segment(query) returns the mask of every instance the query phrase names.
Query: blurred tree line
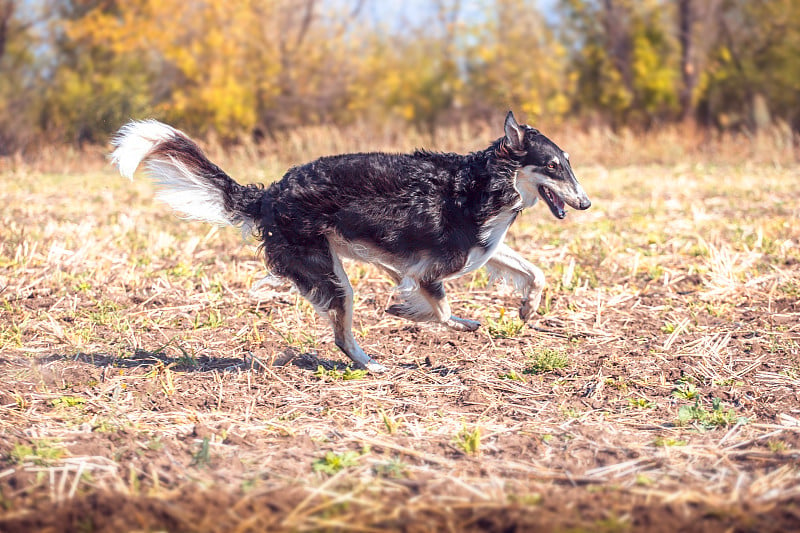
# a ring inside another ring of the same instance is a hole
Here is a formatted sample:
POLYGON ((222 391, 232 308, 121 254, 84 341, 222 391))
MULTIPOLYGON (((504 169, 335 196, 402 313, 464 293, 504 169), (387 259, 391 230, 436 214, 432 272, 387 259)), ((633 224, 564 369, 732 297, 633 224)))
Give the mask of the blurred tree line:
POLYGON ((795 130, 800 129, 800 3, 795 0, 555 0, 543 3, 529 0, 487 0, 466 5, 460 0, 440 0, 415 4, 421 12, 405 22, 379 16, 382 0, 0 0, 0 155, 43 142, 102 142, 130 117, 157 117, 196 133, 213 134, 226 141, 273 135, 285 128, 302 124, 373 124, 378 128, 412 126, 432 133, 456 121, 495 119, 511 107, 531 123, 574 121, 595 124, 648 128, 669 122, 692 121, 715 128, 760 128, 780 119, 795 130))

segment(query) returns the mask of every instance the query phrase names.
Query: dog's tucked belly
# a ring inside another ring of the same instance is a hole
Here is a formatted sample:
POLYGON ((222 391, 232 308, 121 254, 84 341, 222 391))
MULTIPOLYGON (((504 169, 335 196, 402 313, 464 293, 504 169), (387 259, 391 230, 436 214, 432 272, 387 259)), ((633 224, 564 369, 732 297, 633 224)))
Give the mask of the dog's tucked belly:
POLYGON ((348 241, 337 234, 333 233, 328 236, 329 241, 336 253, 343 257, 377 265, 392 273, 398 280, 403 277, 408 267, 401 259, 385 252, 374 246, 365 243, 348 241))

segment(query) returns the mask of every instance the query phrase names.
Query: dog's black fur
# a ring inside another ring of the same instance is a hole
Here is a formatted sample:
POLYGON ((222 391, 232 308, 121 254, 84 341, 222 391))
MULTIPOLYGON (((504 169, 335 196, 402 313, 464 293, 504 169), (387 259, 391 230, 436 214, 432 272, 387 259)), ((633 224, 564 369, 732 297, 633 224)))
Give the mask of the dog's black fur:
POLYGON ((486 246, 478 234, 486 222, 515 201, 516 195, 510 177, 516 165, 498 155, 497 146, 468 156, 418 151, 407 156, 379 153, 343 155, 324 158, 290 170, 283 179, 268 189, 259 215, 262 219, 261 232, 270 265, 279 274, 284 275, 301 250, 307 253, 309 246, 321 245, 323 257, 327 255, 326 235, 333 231, 349 242, 364 242, 393 256, 407 258, 424 251, 430 253, 430 262, 420 283, 432 282, 458 272, 465 264, 469 250, 476 246, 486 246))
MULTIPOLYGON (((383 266, 395 280, 416 294, 404 304, 391 306, 388 312, 415 320, 437 320, 457 329, 474 329, 479 324, 449 316, 442 281, 478 267, 490 260, 508 228, 522 209, 536 202, 536 193, 547 201, 555 217, 564 218, 563 200, 581 210, 591 205, 572 174, 567 154, 535 129, 517 124, 510 112, 505 123, 506 135, 493 142, 487 149, 465 155, 419 151, 409 154, 364 153, 329 156, 289 169, 282 179, 267 187, 239 185, 217 166, 210 162, 195 143, 178 131, 170 128, 150 139, 134 128, 145 123, 131 123, 116 137, 115 161, 135 157, 125 152, 135 135, 153 143, 141 158, 157 180, 166 172, 188 173, 196 183, 218 195, 229 223, 246 225, 256 230, 272 273, 292 281, 301 293, 332 320, 337 344, 356 362, 378 370, 380 366, 359 349, 349 330, 352 322, 352 290, 343 274, 338 255, 365 259, 383 266), (561 181, 578 189, 573 198, 557 192, 561 181), (520 179, 534 180, 521 187, 520 179)), ((504 248, 509 260, 494 266, 522 285, 524 304, 530 290, 541 292, 539 270, 504 248)), ((179 192, 198 185, 174 185, 183 178, 172 178, 164 186, 179 192)), ((528 319, 530 309, 520 313, 528 319)))

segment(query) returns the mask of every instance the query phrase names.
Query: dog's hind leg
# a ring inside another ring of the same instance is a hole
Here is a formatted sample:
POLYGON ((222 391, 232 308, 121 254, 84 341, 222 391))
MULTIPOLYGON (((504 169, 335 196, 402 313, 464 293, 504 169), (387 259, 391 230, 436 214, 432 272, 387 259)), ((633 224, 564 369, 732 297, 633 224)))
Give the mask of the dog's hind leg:
POLYGON ((320 315, 329 319, 334 331, 335 344, 352 360, 358 365, 372 372, 380 372, 387 371, 385 367, 366 354, 358 344, 352 332, 353 316, 353 290, 342 265, 341 261, 326 240, 316 245, 308 245, 295 249, 283 248, 284 253, 277 257, 268 253, 270 266, 282 276, 291 280, 303 296, 310 301, 320 315))
POLYGON ((545 284, 545 280, 543 272, 505 244, 500 244, 496 251, 486 264, 487 268, 492 276, 501 278, 512 283, 522 294, 522 304, 519 311, 520 318, 527 322, 538 308, 540 303, 541 297, 545 284))
POLYGON ((333 267, 333 271, 338 280, 338 285, 341 290, 328 310, 328 316, 332 323, 336 345, 351 359, 372 372, 383 372, 387 369, 364 352, 357 342, 352 332, 354 295, 353 290, 340 259, 331 246, 330 251, 333 267))
POLYGON ((427 282, 418 283, 410 278, 404 278, 399 286, 403 299, 402 303, 392 305, 385 311, 389 314, 420 322, 439 322, 454 330, 463 331, 475 331, 480 326, 478 322, 453 316, 441 281, 427 282))

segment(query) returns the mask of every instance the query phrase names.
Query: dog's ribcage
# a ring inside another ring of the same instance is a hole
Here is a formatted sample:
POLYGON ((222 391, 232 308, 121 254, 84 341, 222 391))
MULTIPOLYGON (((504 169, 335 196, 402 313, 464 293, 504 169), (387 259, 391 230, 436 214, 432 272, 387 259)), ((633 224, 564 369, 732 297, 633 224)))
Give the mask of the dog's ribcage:
POLYGON ((517 212, 513 209, 508 209, 491 218, 480 228, 479 233, 480 237, 479 242, 484 244, 475 246, 469 249, 466 262, 463 268, 458 272, 446 278, 451 279, 473 271, 478 269, 485 265, 495 252, 500 244, 504 241, 507 230, 516 218, 517 212))
MULTIPOLYGON (((408 257, 391 254, 373 245, 362 242, 350 242, 334 232, 328 237, 332 247, 340 257, 347 258, 374 264, 389 272, 397 282, 404 278, 418 279, 425 278, 430 265, 435 257, 435 251, 420 251, 408 257)), ((503 241, 509 227, 515 218, 516 213, 509 210, 491 219, 484 226, 479 229, 479 242, 484 244, 478 244, 468 249, 466 255, 466 260, 462 268, 442 278, 448 280, 474 271, 485 265, 503 241)))

